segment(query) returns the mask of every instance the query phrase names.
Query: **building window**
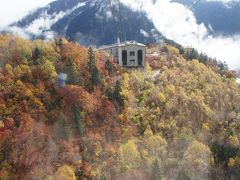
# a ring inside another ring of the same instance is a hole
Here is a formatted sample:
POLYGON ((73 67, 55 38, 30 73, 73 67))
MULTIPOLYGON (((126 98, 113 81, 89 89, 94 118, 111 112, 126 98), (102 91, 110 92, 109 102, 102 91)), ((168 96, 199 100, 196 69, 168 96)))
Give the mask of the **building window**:
POLYGON ((130 51, 130 56, 135 56, 135 52, 134 51, 130 51))
POLYGON ((122 62, 123 66, 126 66, 127 64, 127 52, 128 51, 124 50, 122 52, 122 62))
POLYGON ((138 52, 138 65, 141 66, 142 66, 143 62, 143 52, 144 51, 140 50, 138 52))

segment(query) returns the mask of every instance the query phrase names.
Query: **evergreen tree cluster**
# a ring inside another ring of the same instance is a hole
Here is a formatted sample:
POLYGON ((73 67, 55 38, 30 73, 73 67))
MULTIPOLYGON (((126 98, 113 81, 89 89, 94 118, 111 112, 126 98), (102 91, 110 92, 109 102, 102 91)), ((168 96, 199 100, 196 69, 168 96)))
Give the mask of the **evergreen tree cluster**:
POLYGON ((92 48, 91 46, 88 50, 88 57, 87 68, 90 74, 90 83, 93 89, 96 86, 100 85, 101 81, 101 79, 99 71, 96 64, 97 63, 96 60, 94 52, 92 48))

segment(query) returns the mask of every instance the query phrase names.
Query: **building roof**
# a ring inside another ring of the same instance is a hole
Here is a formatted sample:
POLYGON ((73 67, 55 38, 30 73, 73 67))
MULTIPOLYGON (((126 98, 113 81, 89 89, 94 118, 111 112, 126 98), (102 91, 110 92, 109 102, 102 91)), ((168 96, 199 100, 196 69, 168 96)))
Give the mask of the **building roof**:
POLYGON ((140 46, 145 47, 147 46, 141 43, 139 43, 135 41, 125 41, 123 42, 117 43, 109 45, 106 45, 102 46, 99 48, 97 49, 102 50, 107 49, 115 47, 122 47, 132 45, 140 46))

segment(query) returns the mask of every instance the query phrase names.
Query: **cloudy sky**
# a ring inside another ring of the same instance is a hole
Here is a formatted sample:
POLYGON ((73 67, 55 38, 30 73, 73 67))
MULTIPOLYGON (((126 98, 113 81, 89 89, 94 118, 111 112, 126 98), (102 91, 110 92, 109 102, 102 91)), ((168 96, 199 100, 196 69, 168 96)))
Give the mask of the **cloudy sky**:
MULTIPOLYGON (((181 4, 175 3, 170 0, 120 0, 125 4, 135 10, 140 10, 145 11, 147 15, 153 22, 158 30, 169 39, 172 39, 181 44, 185 46, 191 46, 196 48, 200 51, 207 53, 210 57, 215 57, 220 60, 226 61, 231 69, 240 69, 240 34, 233 37, 213 37, 208 34, 207 29, 203 24, 197 24, 194 14, 190 11, 182 18, 176 23, 172 24, 170 23, 184 11, 185 7, 181 4)), ((9 24, 26 15, 29 11, 34 9, 45 5, 53 0, 1 0, 0 17, 5 17, 0 19, 0 29, 5 27, 9 24)), ((226 2, 233 1, 231 0, 217 0, 226 2)))

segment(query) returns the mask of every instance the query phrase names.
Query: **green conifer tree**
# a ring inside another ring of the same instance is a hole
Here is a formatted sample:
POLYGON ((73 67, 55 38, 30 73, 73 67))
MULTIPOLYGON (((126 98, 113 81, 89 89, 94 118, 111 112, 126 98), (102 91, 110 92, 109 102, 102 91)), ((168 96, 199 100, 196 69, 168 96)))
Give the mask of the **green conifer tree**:
POLYGON ((97 68, 98 67, 95 67, 92 69, 91 76, 90 80, 93 86, 97 86, 101 83, 100 74, 97 68))
POLYGON ((71 134, 71 130, 66 118, 64 114, 64 113, 61 112, 59 115, 58 119, 59 123, 59 128, 58 130, 60 134, 58 135, 62 138, 65 139, 69 138, 71 134))
POLYGON ((73 119, 74 127, 76 134, 80 134, 78 135, 82 136, 84 132, 84 127, 83 116, 82 118, 80 110, 78 106, 79 105, 74 104, 72 108, 72 115, 73 119))
POLYGON ((67 82, 69 84, 77 85, 81 85, 79 76, 78 72, 78 68, 75 62, 71 60, 68 60, 68 61, 65 66, 64 68, 64 72, 68 75, 67 82))
POLYGON ((114 67, 110 61, 108 59, 105 63, 105 67, 108 71, 109 76, 113 75, 114 71, 114 67))
POLYGON ((122 94, 120 93, 122 92, 121 83, 119 80, 117 80, 113 94, 113 97, 120 106, 123 106, 124 104, 124 98, 122 94))
POLYGON ((39 65, 40 63, 41 56, 41 52, 37 46, 33 51, 32 56, 34 66, 35 65, 39 65))
POLYGON ((88 52, 88 60, 87 65, 88 63, 88 69, 91 70, 96 66, 96 61, 93 49, 91 48, 93 47, 89 47, 88 52))
POLYGON ((93 87, 99 85, 101 82, 100 74, 96 64, 96 61, 94 53, 92 48, 90 47, 88 50, 88 63, 87 61, 88 68, 87 66, 89 73, 90 71, 90 83, 93 89, 93 87))

